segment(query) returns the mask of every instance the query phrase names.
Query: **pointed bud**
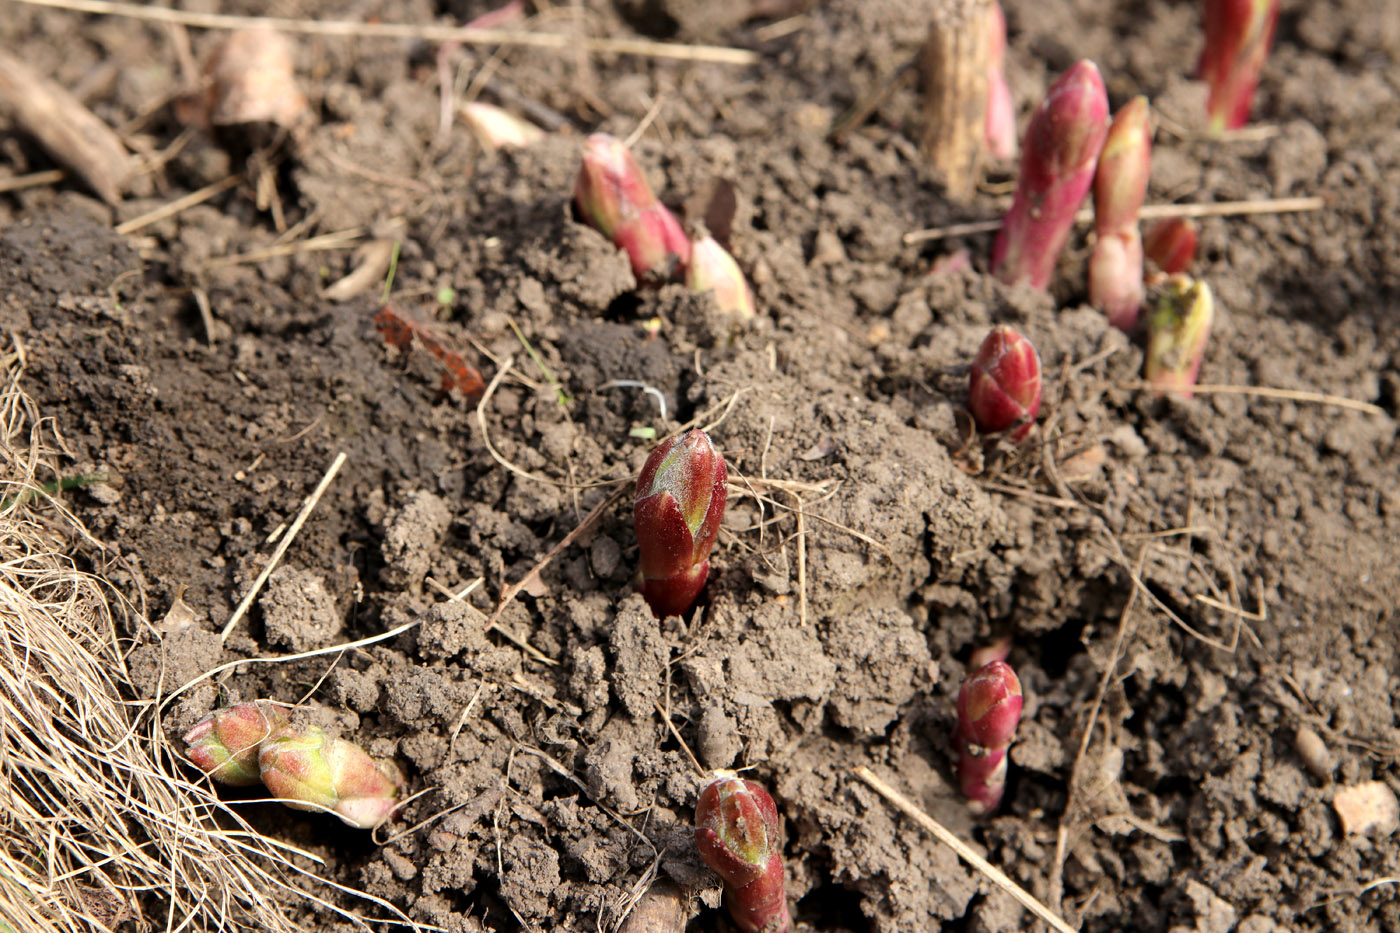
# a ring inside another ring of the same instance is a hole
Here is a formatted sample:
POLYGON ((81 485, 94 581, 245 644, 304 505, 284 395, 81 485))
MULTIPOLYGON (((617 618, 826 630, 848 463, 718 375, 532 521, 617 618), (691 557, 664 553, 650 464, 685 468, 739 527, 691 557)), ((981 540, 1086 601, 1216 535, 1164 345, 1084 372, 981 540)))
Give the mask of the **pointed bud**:
POLYGON ((706 433, 696 429, 662 443, 652 452, 639 475, 634 506, 634 523, 640 554, 638 588, 658 618, 682 614, 694 603, 704 585, 709 569, 708 556, 717 536, 727 497, 727 466, 706 433))
POLYGON ((544 139, 544 130, 499 107, 476 101, 462 103, 461 110, 464 121, 483 146, 492 150, 504 148, 526 148, 544 139))
POLYGON ((1008 285, 1024 280, 1036 288, 1046 288, 1074 222, 1074 215, 1090 186, 1107 131, 1108 101, 1099 69, 1091 61, 1081 60, 1055 82, 1032 116, 1024 140, 1016 195, 996 240, 992 255, 992 271, 1008 285))
POLYGON ((1168 275, 1184 273, 1196 255, 1199 234, 1197 225, 1190 218, 1176 217, 1162 220, 1149 227, 1144 236, 1144 248, 1146 255, 1160 270, 1168 275))
POLYGON ((958 733, 970 743, 988 749, 1006 748, 1013 738, 1023 707, 1023 695, 1019 681, 1013 669, 1003 660, 993 660, 973 673, 962 683, 958 699, 958 733))
POLYGON ((701 793, 695 812, 695 840, 701 859, 724 880, 726 904, 741 933, 785 933, 791 928, 786 900, 781 835, 776 805, 766 790, 755 782, 741 779, 731 772, 717 772, 717 777, 701 793))
POLYGON ((287 719, 281 709, 267 700, 240 704, 214 712, 189 729, 183 737, 189 760, 216 781, 234 786, 250 786, 260 783, 258 756, 261 744, 269 735, 285 726, 287 719))
POLYGON ((963 682, 958 699, 958 723, 954 743, 959 754, 958 771, 960 787, 969 800, 969 807, 977 814, 987 814, 996 809, 1002 797, 1007 769, 1007 753, 1023 710, 1023 694, 1014 670, 1002 660, 994 660, 977 670, 963 682))
POLYGON ((753 318, 755 313, 753 295, 743 274, 734 258, 712 237, 707 234, 693 242, 686 278, 686 286, 693 292, 712 291, 721 310, 747 320, 753 318))
POLYGON ((1242 127, 1247 123, 1259 76, 1273 41, 1280 7, 1279 0, 1205 0, 1203 20, 1204 46, 1196 74, 1209 85, 1208 124, 1212 134, 1242 127))
POLYGON ((1016 150, 1015 108, 1005 74, 1005 55, 1007 40, 1005 16, 999 2, 993 0, 988 9, 987 19, 988 35, 987 68, 987 99, 984 132, 984 143, 993 158, 1004 160, 1014 157, 1016 150))
POLYGON ((1009 440, 1019 443, 1029 433, 1039 409, 1041 398, 1041 366, 1039 356, 1031 342, 1010 327, 998 326, 985 338, 972 365, 969 386, 968 409, 983 434, 993 434, 1016 428, 1009 440))
POLYGON ((1146 381, 1159 393, 1174 392, 1185 398, 1191 397, 1208 339, 1213 317, 1213 299, 1209 286, 1204 282, 1184 276, 1174 276, 1168 282, 1165 290, 1149 320, 1149 332, 1145 366, 1146 381))
POLYGON ((372 830, 389 818, 396 806, 401 779, 389 766, 381 767, 360 747, 346 740, 328 738, 322 729, 313 727, 302 730, 284 728, 266 741, 259 756, 262 780, 275 797, 294 809, 333 812, 349 825, 372 830))
POLYGON ((1099 159, 1094 184, 1096 242, 1089 261, 1088 280, 1090 302, 1106 314, 1111 324, 1127 333, 1136 325, 1144 295, 1143 248, 1138 225, 1138 216, 1147 191, 1149 178, 1152 129, 1147 98, 1139 95, 1121 109, 1114 119, 1099 159))
POLYGON ((574 199, 579 213, 588 224, 601 232, 627 253, 639 282, 648 275, 669 277, 689 262, 689 241, 675 216, 657 200, 635 160, 622 142, 607 134, 596 133, 589 136, 585 144, 582 168, 576 181, 574 199))

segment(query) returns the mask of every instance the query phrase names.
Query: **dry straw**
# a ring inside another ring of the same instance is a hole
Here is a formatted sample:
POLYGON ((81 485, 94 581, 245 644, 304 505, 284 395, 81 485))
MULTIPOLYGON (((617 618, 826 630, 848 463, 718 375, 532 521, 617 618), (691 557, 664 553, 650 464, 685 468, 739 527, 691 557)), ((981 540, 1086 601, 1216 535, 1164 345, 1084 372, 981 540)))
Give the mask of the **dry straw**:
POLYGON ((137 696, 128 676, 121 646, 135 615, 108 583, 78 569, 63 550, 66 542, 87 538, 78 521, 41 488, 56 477, 54 436, 20 388, 21 351, 0 359, 0 568, 0 933, 96 933, 131 923, 138 929, 294 931, 308 910, 352 919, 347 903, 381 919, 411 927, 402 914, 378 899, 346 900, 353 892, 314 876, 315 858, 259 835, 177 759, 156 716, 155 698, 137 696))

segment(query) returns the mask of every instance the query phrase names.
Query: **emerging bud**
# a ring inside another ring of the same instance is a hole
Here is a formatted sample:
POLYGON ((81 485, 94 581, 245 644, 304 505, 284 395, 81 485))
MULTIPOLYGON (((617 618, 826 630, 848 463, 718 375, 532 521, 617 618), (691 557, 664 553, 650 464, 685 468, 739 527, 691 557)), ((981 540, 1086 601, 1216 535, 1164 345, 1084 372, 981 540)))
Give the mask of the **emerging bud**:
POLYGON ((388 819, 396 807, 401 778, 387 766, 381 767, 360 747, 345 740, 328 738, 322 729, 313 727, 299 731, 285 727, 266 741, 258 758, 262 780, 275 797, 291 808, 334 813, 351 826, 372 830, 388 819))
POLYGON ((977 670, 963 682, 958 697, 958 721, 955 742, 959 756, 958 770, 960 786, 972 809, 979 814, 991 813, 997 806, 1003 794, 1007 764, 1007 753, 1023 710, 1022 690, 1014 670, 1002 660, 994 660, 977 670))
POLYGON ((621 141, 607 134, 596 133, 589 136, 585 144, 582 167, 575 185, 574 201, 580 214, 588 224, 601 232, 627 253, 639 281, 651 274, 668 277, 689 262, 690 243, 675 216, 656 199, 634 158, 621 141))
POLYGON ((1151 128, 1147 97, 1138 96, 1123 107, 1114 118, 1099 159, 1094 184, 1095 225, 1097 238, 1089 263, 1089 296, 1092 304, 1104 311, 1111 324, 1126 332, 1135 327, 1143 299, 1143 247, 1138 225, 1138 215, 1146 195, 1150 172, 1151 128))
POLYGON ((1034 423, 1041 402, 1041 366, 1038 353, 1031 342, 1009 326, 997 326, 984 340, 972 365, 969 386, 968 409, 982 434, 993 434, 1015 428, 1009 439, 1017 444, 1026 437, 1034 423))
POLYGON ((1211 133, 1218 134, 1224 130, 1241 128, 1247 122, 1259 76, 1273 41, 1280 7, 1279 0, 1204 0, 1203 16, 1204 46, 1196 74, 1209 85, 1208 124, 1211 133))
POLYGON ((752 319, 755 313, 753 295, 743 274, 734 257, 708 234, 692 242, 690 262, 686 276, 686 285, 693 292, 712 291, 721 310, 735 315, 745 320, 752 319))
POLYGON ((492 150, 504 148, 526 148, 538 142, 544 137, 544 130, 511 113, 493 105, 480 102, 472 101, 461 105, 461 112, 465 122, 483 146, 492 150))
POLYGON ((280 708, 267 701, 256 701, 236 705, 214 712, 189 729, 183 737, 189 760, 216 781, 233 786, 251 786, 261 782, 258 757, 262 742, 270 735, 286 725, 287 718, 280 708))
POLYGON ((1016 150, 1015 110, 1004 68, 1007 37, 1004 13, 998 0, 993 0, 988 9, 987 96, 984 132, 984 143, 992 157, 1003 160, 1014 157, 1016 150))
POLYGON ((1149 227, 1144 236, 1144 249, 1147 257, 1165 274, 1174 275, 1185 272, 1194 258, 1198 243, 1198 227, 1190 218, 1175 217, 1162 220, 1149 227))
POLYGON ((1165 290, 1149 320, 1149 332, 1145 364, 1145 379, 1159 393, 1174 392, 1187 399, 1192 396, 1213 319, 1213 298, 1208 284, 1185 276, 1173 276, 1167 283, 1165 290))
POLYGON ((716 538, 727 498, 727 465, 704 431, 695 429, 660 444, 648 458, 638 478, 634 508, 634 524, 640 552, 638 588, 658 618, 682 614, 694 603, 705 583, 709 568, 708 556, 716 538))
POLYGON ((695 841, 701 858, 724 881, 726 905, 741 933, 788 933, 790 922, 786 900, 781 835, 776 805, 766 790, 755 782, 741 779, 731 772, 717 772, 716 778, 701 793, 695 812, 695 841))
POLYGON ((1101 75, 1092 61, 1082 60, 1055 81, 1032 116, 1024 140, 1016 194, 993 247, 992 271, 1009 284, 1025 280, 1035 288, 1046 288, 1074 221, 1074 215, 1090 186, 1107 131, 1108 103, 1101 75))

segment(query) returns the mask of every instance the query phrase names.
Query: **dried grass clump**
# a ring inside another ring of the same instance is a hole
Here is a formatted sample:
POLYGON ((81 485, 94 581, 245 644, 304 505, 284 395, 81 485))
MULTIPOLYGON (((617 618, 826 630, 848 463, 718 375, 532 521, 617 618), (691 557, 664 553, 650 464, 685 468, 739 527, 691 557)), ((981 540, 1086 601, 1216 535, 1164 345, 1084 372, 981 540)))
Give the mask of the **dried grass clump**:
MULTIPOLYGON (((219 800, 208 784, 192 782, 165 740, 154 701, 134 695, 117 635, 136 615, 107 582, 77 569, 63 549, 86 534, 77 520, 43 490, 44 481, 56 480, 57 432, 41 419, 19 385, 22 352, 0 359, 0 933, 88 933, 130 924, 139 929, 292 931, 304 928, 292 917, 328 910, 364 926, 336 900, 354 892, 314 876, 312 857, 259 835, 219 800)), ((412 926, 398 910, 370 897, 380 918, 412 926)))

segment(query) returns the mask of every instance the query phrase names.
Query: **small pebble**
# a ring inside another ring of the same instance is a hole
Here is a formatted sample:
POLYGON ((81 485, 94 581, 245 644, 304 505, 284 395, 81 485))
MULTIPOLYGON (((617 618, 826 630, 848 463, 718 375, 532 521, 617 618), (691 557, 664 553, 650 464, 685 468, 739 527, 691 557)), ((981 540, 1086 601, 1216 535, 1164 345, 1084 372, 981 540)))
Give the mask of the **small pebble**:
POLYGON ((1336 762, 1325 742, 1317 733, 1307 726, 1300 726, 1296 731, 1294 739, 1295 750, 1307 768, 1318 778, 1325 781, 1331 780, 1336 766, 1336 762))
POLYGON ((1334 796, 1333 803, 1345 834, 1363 834, 1375 829, 1380 836, 1391 835, 1400 825, 1400 802, 1388 785, 1379 781, 1369 781, 1338 789, 1334 796))

